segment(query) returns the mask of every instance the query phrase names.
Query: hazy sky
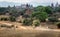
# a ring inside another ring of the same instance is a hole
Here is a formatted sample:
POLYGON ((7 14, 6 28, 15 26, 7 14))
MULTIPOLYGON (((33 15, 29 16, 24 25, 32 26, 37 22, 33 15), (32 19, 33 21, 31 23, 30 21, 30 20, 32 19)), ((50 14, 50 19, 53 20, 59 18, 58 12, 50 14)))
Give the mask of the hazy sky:
POLYGON ((1 1, 13 2, 20 3, 27 3, 31 2, 32 4, 32 2, 39 3, 45 3, 56 2, 60 2, 60 0, 0 0, 1 1))
POLYGON ((35 5, 50 5, 52 2, 55 3, 57 2, 60 3, 60 0, 0 0, 1 3, 2 1, 9 2, 13 2, 23 4, 27 3, 35 5))

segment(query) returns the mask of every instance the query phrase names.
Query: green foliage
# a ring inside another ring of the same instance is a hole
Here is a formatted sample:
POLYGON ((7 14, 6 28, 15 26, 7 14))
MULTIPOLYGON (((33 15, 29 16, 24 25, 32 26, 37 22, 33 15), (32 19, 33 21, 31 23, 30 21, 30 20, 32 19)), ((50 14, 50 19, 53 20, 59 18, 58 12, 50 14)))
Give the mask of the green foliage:
POLYGON ((38 12, 44 12, 45 8, 42 6, 37 6, 39 7, 35 7, 34 11, 36 12, 40 11, 38 12))
POLYGON ((16 20, 16 18, 11 16, 9 19, 10 21, 15 22, 16 20))
POLYGON ((7 18, 4 17, 0 18, 1 21, 7 21, 9 19, 7 18))
POLYGON ((23 21, 23 25, 27 26, 32 25, 32 20, 30 19, 26 19, 26 17, 23 21))
POLYGON ((60 12, 60 7, 55 7, 55 11, 57 12, 60 12))
POLYGON ((51 22, 58 22, 58 19, 53 17, 47 19, 51 22))
POLYGON ((5 11, 7 11, 7 8, 3 7, 0 7, 0 15, 2 15, 6 13, 5 11))
POLYGON ((52 14, 52 11, 54 11, 50 6, 46 6, 44 11, 48 13, 48 14, 52 14))
POLYGON ((35 26, 35 27, 40 25, 40 21, 38 20, 33 20, 33 24, 31 25, 35 26))
POLYGON ((3 12, 8 9, 4 7, 0 7, 0 12, 3 12))
POLYGON ((60 23, 58 23, 57 26, 60 30, 60 23))
POLYGON ((52 10, 54 10, 49 6, 37 6, 39 7, 35 7, 34 11, 37 12, 45 12, 49 14, 52 14, 52 10))
POLYGON ((33 12, 31 16, 32 18, 36 17, 35 18, 40 20, 44 22, 45 20, 48 16, 49 15, 45 12, 33 12))

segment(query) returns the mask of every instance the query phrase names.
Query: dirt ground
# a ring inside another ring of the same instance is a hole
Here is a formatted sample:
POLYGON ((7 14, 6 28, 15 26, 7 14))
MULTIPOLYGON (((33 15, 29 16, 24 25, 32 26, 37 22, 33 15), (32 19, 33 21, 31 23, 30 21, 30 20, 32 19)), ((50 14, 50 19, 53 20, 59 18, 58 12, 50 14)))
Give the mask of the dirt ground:
POLYGON ((1 30, 0 31, 0 37, 60 37, 60 31, 56 31, 48 30, 50 31, 44 30, 30 30, 26 29, 28 30, 20 29, 22 30, 14 29, 3 29, 1 30))
POLYGON ((38 27, 34 28, 30 26, 21 26, 21 23, 14 22, 2 21, 1 20, 0 24, 4 23, 5 24, 13 24, 18 26, 18 28, 0 28, 0 37, 60 37, 60 30, 58 29, 50 29, 42 27, 38 27))

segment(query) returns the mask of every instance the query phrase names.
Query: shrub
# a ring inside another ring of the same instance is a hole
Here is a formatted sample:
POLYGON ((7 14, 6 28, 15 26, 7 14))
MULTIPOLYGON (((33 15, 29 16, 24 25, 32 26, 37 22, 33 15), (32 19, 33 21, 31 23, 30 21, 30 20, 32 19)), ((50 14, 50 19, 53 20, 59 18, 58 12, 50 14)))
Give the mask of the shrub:
POLYGON ((0 26, 1 27, 11 28, 15 26, 14 25, 8 26, 10 25, 2 24, 0 26))
POLYGON ((1 27, 6 27, 6 25, 4 24, 2 24, 1 27))
POLYGON ((58 19, 53 17, 47 19, 51 22, 58 22, 58 19))
POLYGON ((57 26, 60 30, 60 23, 57 23, 57 26))
POLYGON ((12 17, 12 16, 8 19, 12 22, 16 21, 15 17, 12 17))
POLYGON ((1 22, 2 20, 7 21, 8 19, 9 18, 2 17, 1 19, 0 17, 1 22))
POLYGON ((0 18, 1 22, 3 19, 4 18, 0 18))
POLYGON ((32 20, 28 19, 24 19, 23 22, 23 24, 27 26, 32 25, 32 20))
POLYGON ((40 21, 38 20, 33 20, 33 24, 31 25, 35 26, 35 27, 40 25, 40 21))
POLYGON ((4 21, 7 21, 9 19, 5 18, 4 17, 4 21))

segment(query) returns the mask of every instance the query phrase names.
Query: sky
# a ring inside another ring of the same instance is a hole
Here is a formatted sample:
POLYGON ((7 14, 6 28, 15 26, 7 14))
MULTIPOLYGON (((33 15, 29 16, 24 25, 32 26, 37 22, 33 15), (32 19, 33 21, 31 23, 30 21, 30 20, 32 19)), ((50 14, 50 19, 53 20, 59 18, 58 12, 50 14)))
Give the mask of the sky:
MULTIPOLYGON (((0 2, 3 2, 4 1, 6 3, 6 2, 14 2, 12 3, 13 6, 13 3, 17 3, 18 5, 20 4, 25 4, 28 3, 34 5, 34 6, 37 6, 37 5, 50 5, 51 3, 54 3, 54 4, 58 2, 60 4, 60 0, 0 0, 0 2), (18 4, 18 3, 20 3, 18 4)), ((5 4, 8 5, 9 3, 5 4)), ((15 5, 16 5, 16 4, 15 5)))

